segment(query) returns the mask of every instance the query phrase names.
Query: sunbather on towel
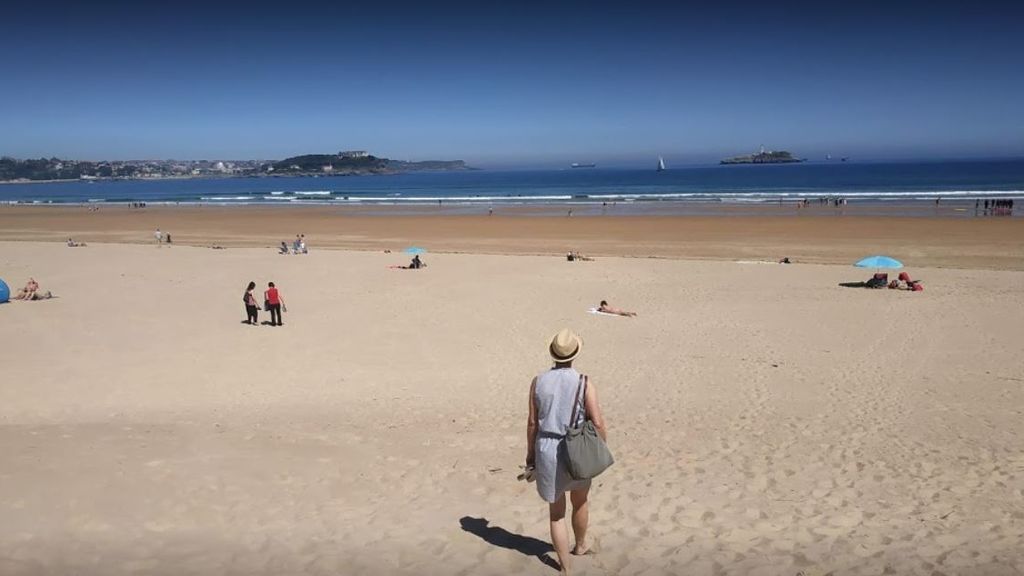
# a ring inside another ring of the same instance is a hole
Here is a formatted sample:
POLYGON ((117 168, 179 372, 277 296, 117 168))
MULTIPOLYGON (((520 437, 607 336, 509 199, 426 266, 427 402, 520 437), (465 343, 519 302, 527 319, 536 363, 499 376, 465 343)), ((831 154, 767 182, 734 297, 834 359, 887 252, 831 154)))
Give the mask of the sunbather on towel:
POLYGON ((609 306, 606 300, 602 300, 597 310, 599 312, 618 315, 628 317, 635 317, 637 314, 634 312, 627 311, 609 306))

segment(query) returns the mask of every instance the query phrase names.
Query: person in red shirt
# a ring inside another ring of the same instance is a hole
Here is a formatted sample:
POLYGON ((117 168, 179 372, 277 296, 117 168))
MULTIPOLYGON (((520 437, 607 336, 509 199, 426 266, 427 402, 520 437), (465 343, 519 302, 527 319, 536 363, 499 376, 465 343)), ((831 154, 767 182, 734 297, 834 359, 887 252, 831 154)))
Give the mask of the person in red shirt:
POLYGON ((268 282, 268 288, 264 294, 266 309, 271 313, 271 326, 282 326, 282 306, 286 310, 283 299, 275 286, 274 282, 268 282))

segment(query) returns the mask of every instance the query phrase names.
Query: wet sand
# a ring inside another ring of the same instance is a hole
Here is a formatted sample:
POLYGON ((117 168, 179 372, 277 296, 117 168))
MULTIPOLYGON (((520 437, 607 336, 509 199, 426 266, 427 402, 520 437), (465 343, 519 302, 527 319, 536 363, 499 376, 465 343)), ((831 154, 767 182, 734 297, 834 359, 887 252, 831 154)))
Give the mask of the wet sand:
POLYGON ((322 207, 155 206, 136 210, 111 205, 94 212, 84 207, 0 206, 0 240, 64 241, 69 237, 85 242, 152 243, 156 227, 171 233, 175 243, 194 246, 273 247, 303 232, 311 249, 397 250, 410 245, 424 246, 435 252, 554 255, 574 250, 593 256, 613 256, 776 261, 785 256, 796 262, 846 264, 876 252, 899 258, 910 266, 1024 270, 1024 218, 963 217, 956 207, 941 206, 932 217, 879 216, 871 206, 850 206, 842 210, 813 206, 799 211, 794 207, 741 207, 743 216, 704 215, 691 216, 601 215, 598 208, 576 209, 571 218, 559 207, 500 207, 494 215, 459 213, 458 208, 322 207))

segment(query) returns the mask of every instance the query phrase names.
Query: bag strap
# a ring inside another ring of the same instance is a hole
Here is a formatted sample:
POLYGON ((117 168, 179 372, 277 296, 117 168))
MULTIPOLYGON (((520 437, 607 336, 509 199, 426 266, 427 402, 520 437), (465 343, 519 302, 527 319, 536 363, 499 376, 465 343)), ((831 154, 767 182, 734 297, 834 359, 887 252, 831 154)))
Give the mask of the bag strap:
MULTIPOLYGON (((569 424, 570 428, 576 427, 577 412, 578 408, 582 402, 585 402, 585 390, 587 377, 581 373, 576 393, 574 397, 574 401, 572 413, 569 424)), ((585 404, 584 406, 584 410, 583 414, 585 414, 585 404)))

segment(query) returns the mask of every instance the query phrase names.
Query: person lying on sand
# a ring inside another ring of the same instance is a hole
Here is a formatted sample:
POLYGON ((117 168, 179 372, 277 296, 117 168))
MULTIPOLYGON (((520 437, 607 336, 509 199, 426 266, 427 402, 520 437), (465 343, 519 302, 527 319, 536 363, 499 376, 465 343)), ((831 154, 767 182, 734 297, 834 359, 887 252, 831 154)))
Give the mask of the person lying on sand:
POLYGON ((602 300, 597 310, 597 311, 608 314, 613 314, 628 317, 634 317, 638 315, 634 312, 626 311, 621 309, 615 308, 608 305, 607 301, 602 300))
POLYGON ((83 242, 77 242, 72 239, 73 238, 69 238, 67 241, 67 246, 70 247, 83 247, 87 246, 87 244, 83 242))
POLYGON ((570 251, 567 255, 567 261, 593 261, 594 259, 590 257, 585 256, 578 252, 574 252, 570 251))

